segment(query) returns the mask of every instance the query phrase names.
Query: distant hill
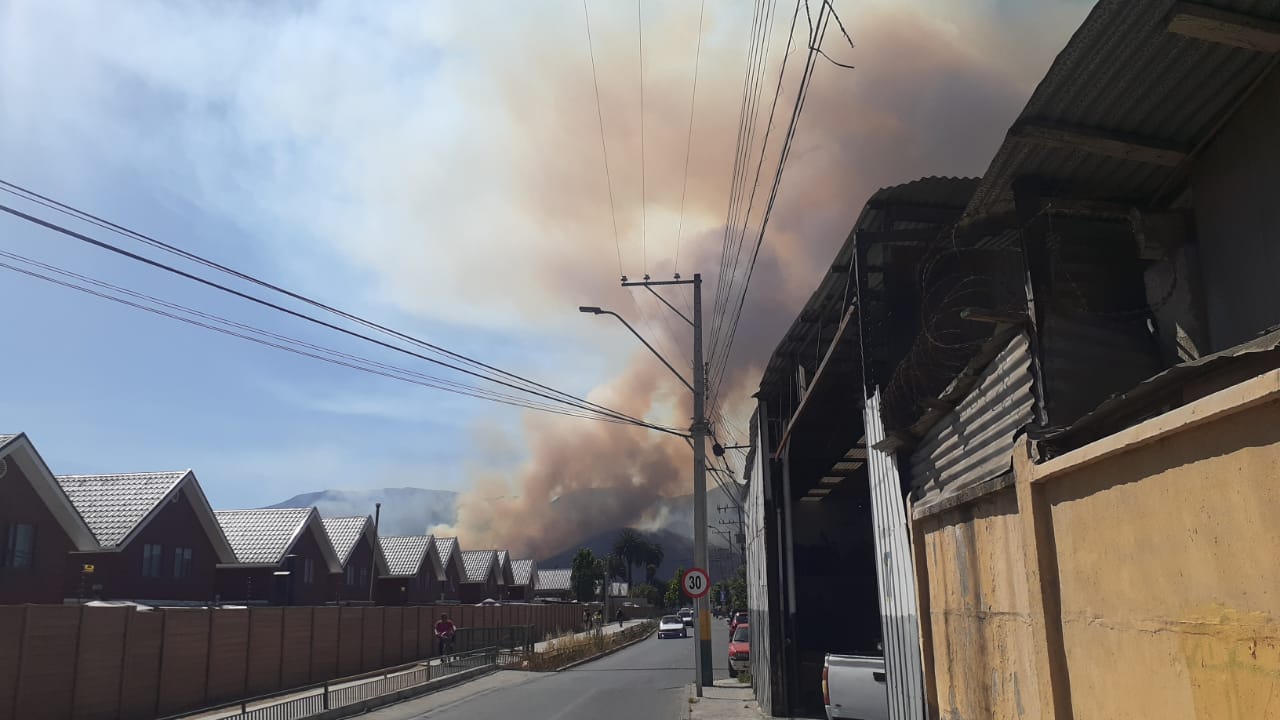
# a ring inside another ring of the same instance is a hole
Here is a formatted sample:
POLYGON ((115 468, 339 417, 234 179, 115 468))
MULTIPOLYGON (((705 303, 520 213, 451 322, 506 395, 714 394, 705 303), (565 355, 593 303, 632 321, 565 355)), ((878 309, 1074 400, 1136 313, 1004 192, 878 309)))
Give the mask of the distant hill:
MULTIPOLYGON (((651 532, 638 531, 646 540, 655 541, 663 547, 664 559, 657 572, 657 577, 663 580, 667 579, 679 566, 688 567, 692 565, 693 551, 692 538, 682 536, 666 530, 659 530, 651 532)), ((597 556, 608 554, 621 528, 600 533, 577 543, 549 557, 538 560, 539 567, 570 567, 572 559, 580 548, 587 547, 597 556)), ((633 572, 636 582, 640 582, 644 576, 638 566, 633 572)))
POLYGON ((382 502, 380 533, 384 535, 424 534, 430 527, 439 524, 452 524, 456 517, 457 492, 451 491, 403 487, 362 490, 327 490, 301 494, 269 507, 274 508, 291 508, 315 505, 321 514, 327 517, 351 515, 374 515, 375 503, 382 502))

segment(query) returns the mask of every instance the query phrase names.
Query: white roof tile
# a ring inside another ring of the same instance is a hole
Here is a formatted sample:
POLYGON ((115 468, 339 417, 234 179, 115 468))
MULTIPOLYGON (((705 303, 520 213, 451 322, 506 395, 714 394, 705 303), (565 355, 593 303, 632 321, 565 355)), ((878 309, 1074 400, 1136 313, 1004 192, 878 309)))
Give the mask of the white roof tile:
POLYGON ((447 567, 448 562, 450 555, 454 552, 457 547, 457 539, 452 537, 435 537, 435 541, 437 552, 443 567, 447 567))
POLYGON ((352 552, 365 531, 367 525, 372 525, 372 519, 367 516, 351 516, 347 517, 323 518, 322 523, 341 564, 345 566, 352 552))
POLYGON ((303 530, 315 508, 301 508, 260 509, 215 511, 216 516, 236 556, 238 562, 242 564, 277 564, 282 561, 288 549, 303 530))
POLYGON ((562 569, 538 569, 535 590, 560 591, 566 591, 572 589, 571 578, 572 573, 571 569, 564 568, 562 569))
POLYGON ((534 578, 535 564, 532 559, 522 559, 511 561, 514 581, 516 585, 530 585, 534 578))
POLYGON ((421 566, 431 542, 431 537, 426 535, 417 536, 385 536, 380 539, 383 552, 387 559, 389 575, 402 577, 416 575, 421 566))
POLYGON ((188 471, 100 475, 65 475, 56 477, 57 482, 90 529, 98 543, 105 548, 115 547, 125 540, 133 530, 169 493, 188 471))
POLYGON ((497 553, 493 550, 469 550, 461 553, 465 576, 464 582, 473 583, 482 583, 486 581, 496 562, 497 553))

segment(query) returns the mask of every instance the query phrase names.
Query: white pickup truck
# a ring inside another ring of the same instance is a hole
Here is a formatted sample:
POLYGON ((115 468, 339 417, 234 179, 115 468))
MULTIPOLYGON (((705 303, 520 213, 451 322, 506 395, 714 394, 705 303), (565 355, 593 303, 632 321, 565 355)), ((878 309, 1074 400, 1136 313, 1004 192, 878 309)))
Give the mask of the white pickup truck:
POLYGON ((822 681, 824 704, 828 720, 889 720, 885 665, 882 657, 851 655, 827 654, 824 661, 822 681))

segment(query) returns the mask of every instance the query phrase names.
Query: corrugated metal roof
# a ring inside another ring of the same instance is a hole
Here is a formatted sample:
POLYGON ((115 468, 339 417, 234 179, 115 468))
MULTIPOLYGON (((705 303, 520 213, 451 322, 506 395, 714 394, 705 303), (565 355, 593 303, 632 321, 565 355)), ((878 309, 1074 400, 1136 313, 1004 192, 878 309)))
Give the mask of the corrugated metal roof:
POLYGON ((911 485, 920 493, 916 506, 921 510, 931 503, 1010 470, 1016 435, 1033 419, 1034 398, 1029 339, 1025 333, 1018 333, 982 373, 974 387, 953 410, 932 427, 910 458, 911 485))
POLYGON ((468 550, 460 552, 465 576, 464 582, 471 583, 481 583, 486 582, 490 574, 494 573, 497 565, 497 552, 493 550, 468 550))
POLYGON ((235 554, 238 563, 256 565, 272 565, 280 563, 289 548, 305 529, 308 521, 315 512, 314 508, 294 508, 235 510, 215 511, 215 515, 235 554))
POLYGON ((775 349, 767 365, 760 384, 761 393, 775 392, 791 379, 797 354, 810 342, 819 323, 834 329, 839 322, 846 295, 851 299, 849 270, 858 231, 875 227, 903 230, 929 227, 932 223, 921 223, 906 218, 894 219, 894 213, 904 208, 935 208, 941 210, 954 210, 957 216, 967 203, 979 181, 975 178, 942 177, 931 176, 898 185, 881 188, 867 200, 858 219, 813 293, 775 349))
POLYGON ((368 516, 346 516, 348 517, 323 518, 322 522, 325 530, 341 564, 345 566, 360 538, 366 532, 366 528, 372 525, 372 518, 368 516))
POLYGON ((530 559, 521 559, 512 561, 512 568, 515 585, 528 586, 534 580, 536 569, 536 564, 534 560, 530 559))
POLYGON ((380 538, 380 543, 388 564, 388 576, 406 577, 413 576, 417 574, 431 545, 431 536, 425 535, 415 536, 385 536, 380 538))
POLYGON ((174 471, 99 475, 65 475, 56 477, 58 484, 89 527, 98 543, 104 548, 115 547, 127 538, 134 528, 162 502, 189 471, 174 471))
MULTIPOLYGON (((989 167, 965 214, 972 216, 990 214, 1011 206, 1011 183, 1017 176, 1036 175, 1062 190, 1091 197, 1140 202, 1152 201, 1177 168, 1094 154, 1083 150, 1029 142, 1015 137, 1021 125, 1044 122, 1135 136, 1190 151, 1208 139, 1225 113, 1273 61, 1270 55, 1179 35, 1166 30, 1173 0, 1138 2, 1131 0, 1100 0, 1070 40, 1034 92, 989 167)), ((1258 17, 1280 20, 1280 0, 1215 0, 1214 6, 1258 17)))
POLYGON ((536 574, 537 579, 535 589, 546 591, 568 591, 572 589, 571 579, 572 575, 571 569, 537 569, 536 574))

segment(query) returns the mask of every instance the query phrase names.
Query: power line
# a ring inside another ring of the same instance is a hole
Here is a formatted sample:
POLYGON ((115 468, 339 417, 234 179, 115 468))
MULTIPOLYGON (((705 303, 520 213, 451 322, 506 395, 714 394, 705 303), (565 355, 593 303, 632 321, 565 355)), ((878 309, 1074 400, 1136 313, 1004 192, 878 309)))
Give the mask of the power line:
POLYGON ((587 0, 583 0, 584 15, 590 56, 600 136, 609 197, 614 239, 617 253, 619 272, 620 277, 625 274, 621 256, 620 243, 616 217, 616 209, 608 160, 607 146, 604 128, 600 95, 590 24, 587 0))
MULTIPOLYGON (((611 409, 550 388, 544 392, 503 380, 406 349, 271 302, 124 249, 4 205, 0 204, 0 210, 31 223, 203 285, 326 328, 468 375, 557 403, 634 423, 672 434, 684 435, 677 430, 649 423, 611 409)), ((317 302, 283 289, 278 291, 319 306, 317 302)), ((333 311, 372 326, 371 322, 334 310, 333 311)), ((541 385, 515 375, 524 384, 541 385)), ((472 364, 485 365, 468 358, 472 364)), ((498 373, 514 375, 494 368, 498 373)), ((390 332, 409 338, 405 335, 386 329, 390 332)))
POLYGON ((745 298, 773 208, 775 204, 786 164, 816 64, 817 51, 821 44, 834 11, 827 2, 819 10, 817 25, 808 45, 809 52, 786 135, 785 134, 778 165, 751 259, 720 364, 721 369, 712 397, 717 397, 724 378, 723 370, 727 367, 728 359, 745 302, 745 298))
MULTIPOLYGON (((16 184, 0 179, 0 190, 134 240, 289 297, 368 328, 484 371, 477 373, 431 358, 421 358, 491 382, 511 386, 506 382, 483 373, 494 373, 525 386, 514 388, 537 395, 544 391, 559 396, 564 404, 589 407, 605 413, 613 413, 631 420, 637 420, 606 407, 545 385, 347 312, 234 269, 56 200, 16 184)), ((32 222, 83 241, 251 301, 404 353, 406 350, 322 321, 192 275, 40 219, 1 205, 0 209, 32 222)))
POLYGON ((678 276, 678 261, 682 235, 688 179, 688 169, 691 151, 691 143, 694 117, 695 115, 698 74, 700 63, 700 55, 703 21, 705 13, 705 0, 702 0, 699 21, 697 45, 691 95, 689 120, 686 144, 686 155, 684 164, 681 203, 676 246, 673 263, 673 275, 678 276))
POLYGON ((643 33, 642 0, 637 0, 638 37, 640 82, 639 86, 640 108, 640 144, 642 200, 641 206, 642 214, 642 268, 647 277, 647 202, 645 152, 645 123, 644 100, 644 68, 643 33))
POLYGON ((164 300, 12 253, 0 251, 1 256, 72 279, 63 280, 35 271, 0 262, 2 268, 107 300, 240 339, 340 366, 447 392, 483 399, 524 408, 573 417, 619 423, 627 421, 578 412, 432 376, 317 345, 164 300), (109 290, 166 308, 171 312, 108 294, 109 290), (174 313, 184 313, 222 326, 213 325, 174 313), (97 286, 101 291, 93 289, 87 285, 97 286), (244 333, 253 333, 256 337, 244 333))

